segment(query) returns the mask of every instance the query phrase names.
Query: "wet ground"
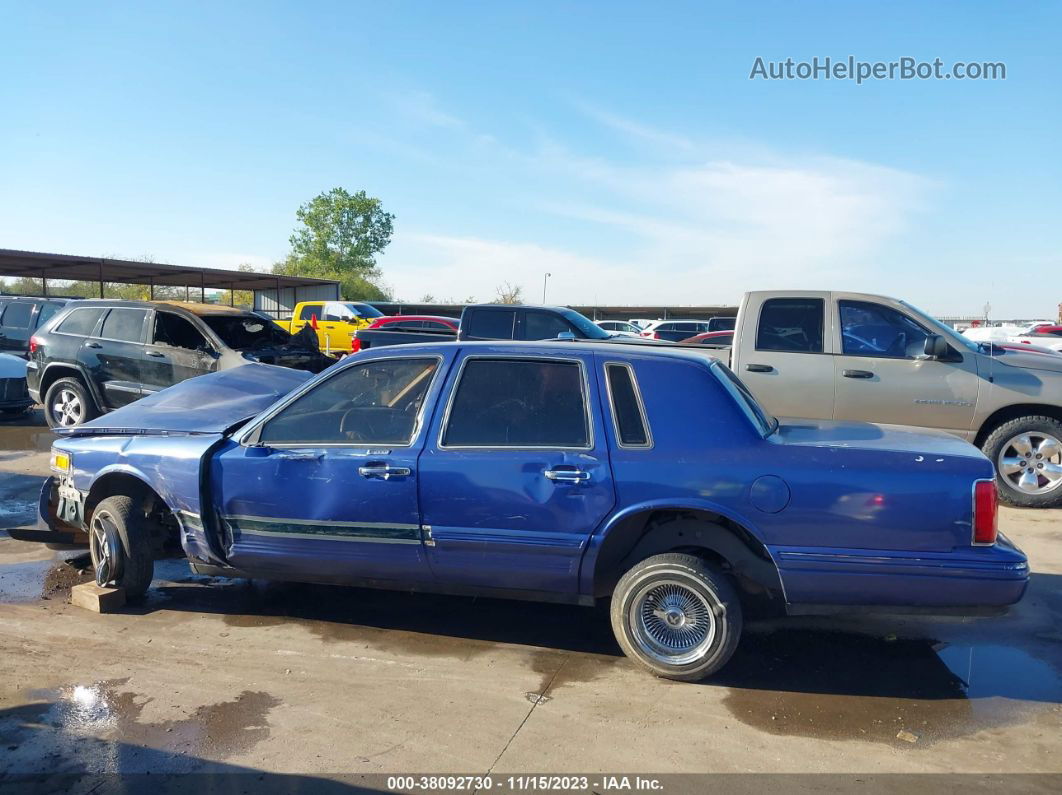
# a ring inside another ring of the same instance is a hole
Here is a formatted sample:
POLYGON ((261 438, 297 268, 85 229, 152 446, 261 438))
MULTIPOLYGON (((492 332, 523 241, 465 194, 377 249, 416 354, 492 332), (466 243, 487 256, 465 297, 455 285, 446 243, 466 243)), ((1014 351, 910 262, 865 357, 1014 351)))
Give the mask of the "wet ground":
MULTIPOLYGON (((69 588, 89 577, 83 554, 0 539, 0 776, 35 772, 260 770, 306 774, 444 771, 981 772, 1062 772, 1062 512, 1003 511, 1001 528, 1030 554, 1034 573, 1028 596, 1007 617, 961 621, 906 618, 784 620, 751 624, 732 662, 719 676, 695 686, 653 679, 622 657, 612 637, 606 610, 291 584, 220 580, 192 575, 182 560, 159 561, 156 582, 145 603, 102 617, 69 606, 69 588)), ((32 417, 0 425, 0 527, 29 523, 47 465, 48 432, 32 417)))

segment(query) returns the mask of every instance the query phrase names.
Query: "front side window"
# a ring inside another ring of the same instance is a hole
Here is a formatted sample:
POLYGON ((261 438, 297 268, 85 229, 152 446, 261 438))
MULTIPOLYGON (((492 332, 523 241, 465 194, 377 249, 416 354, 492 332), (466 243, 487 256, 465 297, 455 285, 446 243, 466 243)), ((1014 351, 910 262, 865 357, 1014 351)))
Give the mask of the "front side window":
POLYGON ((470 338, 494 339, 513 339, 516 313, 512 310, 480 310, 472 313, 467 333, 470 338))
POLYGON ((153 343, 192 350, 205 350, 210 347, 204 335, 187 320, 173 313, 160 311, 156 312, 153 333, 153 343))
POLYGON ((451 404, 442 444, 447 447, 536 448, 590 448, 590 438, 582 369, 577 362, 544 360, 467 359, 451 404))
POLYGON ((147 312, 146 310, 116 308, 109 311, 104 321, 100 334, 102 338, 114 340, 139 343, 142 339, 143 327, 147 312))
POLYGON ((888 358, 913 358, 924 353, 927 332, 905 314, 886 306, 871 302, 841 300, 839 304, 842 336, 842 349, 845 355, 870 356, 888 358))
POLYGON ((605 366, 612 412, 617 439, 621 447, 647 447, 651 446, 647 420, 632 369, 628 364, 610 364, 605 366))
POLYGON ((7 306, 3 313, 0 323, 5 327, 11 329, 28 329, 34 306, 33 302, 23 301, 12 301, 7 306))
POLYGON ((824 301, 820 298, 777 298, 765 301, 761 309, 756 341, 756 349, 766 351, 823 353, 824 301))
POLYGON ((525 315, 524 324, 524 340, 537 340, 554 339, 564 332, 573 333, 572 328, 564 319, 548 313, 538 312, 530 312, 525 315))
POLYGON ((357 320, 358 316, 348 305, 336 302, 329 302, 324 305, 323 320, 337 322, 353 322, 357 320))
POLYGON ((74 310, 62 320, 56 330, 61 333, 86 336, 91 334, 104 311, 98 308, 80 308, 74 310))
POLYGON ((296 399, 264 424, 259 435, 260 443, 298 445, 333 444, 408 446, 415 436, 421 409, 439 362, 434 358, 419 358, 368 362, 345 368, 296 399))

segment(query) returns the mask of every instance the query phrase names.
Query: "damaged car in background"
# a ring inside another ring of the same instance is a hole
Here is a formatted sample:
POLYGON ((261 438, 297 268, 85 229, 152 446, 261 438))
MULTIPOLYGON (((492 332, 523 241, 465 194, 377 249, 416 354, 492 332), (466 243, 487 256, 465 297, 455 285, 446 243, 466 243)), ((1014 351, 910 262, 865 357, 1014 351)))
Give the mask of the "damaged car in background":
POLYGON ((30 397, 43 404, 46 421, 52 427, 73 427, 192 377, 256 362, 278 365, 317 373, 336 362, 319 351, 315 334, 294 336, 249 311, 222 306, 187 302, 150 302, 89 300, 73 303, 30 338, 27 380, 30 397))
POLYGON ((142 597, 153 580, 153 561, 169 549, 180 549, 199 574, 484 595, 589 605, 610 598, 613 633, 626 654, 659 676, 692 682, 721 669, 736 648, 745 616, 871 610, 972 614, 1000 611, 1021 598, 1029 579, 1026 556, 997 531, 997 497, 992 465, 975 447, 953 436, 826 420, 780 421, 769 415, 726 366, 693 350, 575 340, 571 342, 442 343, 381 348, 351 357, 316 376, 257 363, 191 380, 78 427, 61 427, 51 454, 53 474, 42 490, 38 528, 10 531, 13 537, 40 541, 88 538, 97 583, 123 587, 128 598, 142 597))

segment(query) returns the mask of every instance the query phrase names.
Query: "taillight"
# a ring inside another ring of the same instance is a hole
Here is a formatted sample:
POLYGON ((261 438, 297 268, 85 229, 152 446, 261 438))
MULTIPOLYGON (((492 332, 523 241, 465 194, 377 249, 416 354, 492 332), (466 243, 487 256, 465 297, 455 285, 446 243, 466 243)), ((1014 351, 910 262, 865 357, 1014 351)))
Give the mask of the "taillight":
POLYGON ((35 336, 31 336, 28 345, 29 345, 28 350, 29 354, 33 354, 36 353, 41 343, 41 341, 35 336))
POLYGON ((990 545, 996 542, 998 527, 998 496, 996 484, 991 480, 980 480, 975 482, 974 491, 973 544, 990 545))

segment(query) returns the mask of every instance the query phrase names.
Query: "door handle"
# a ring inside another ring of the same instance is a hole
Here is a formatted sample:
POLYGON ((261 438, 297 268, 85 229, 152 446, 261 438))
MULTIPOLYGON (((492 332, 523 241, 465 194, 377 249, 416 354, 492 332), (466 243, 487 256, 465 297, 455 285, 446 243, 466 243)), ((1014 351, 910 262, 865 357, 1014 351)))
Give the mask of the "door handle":
POLYGON ((752 372, 760 372, 764 373, 768 372, 772 372, 774 369, 771 365, 751 363, 746 365, 746 370, 752 372))
POLYGON ((160 352, 156 351, 147 351, 145 355, 157 358, 163 358, 164 354, 160 352))
POLYGON ((369 478, 377 477, 384 480, 388 480, 393 477, 405 477, 411 475, 411 469, 407 467, 394 467, 387 465, 374 465, 365 465, 358 467, 358 472, 362 477, 369 478))
POLYGON ((869 379, 874 377, 874 373, 866 370, 850 369, 845 369, 842 373, 843 376, 848 378, 869 379))
POLYGON ((591 476, 589 472, 571 469, 552 469, 543 471, 546 479, 559 483, 571 483, 575 484, 582 483, 589 481, 591 476))
POLYGON ((100 343, 94 342, 87 342, 85 347, 97 349, 102 347, 100 343))

